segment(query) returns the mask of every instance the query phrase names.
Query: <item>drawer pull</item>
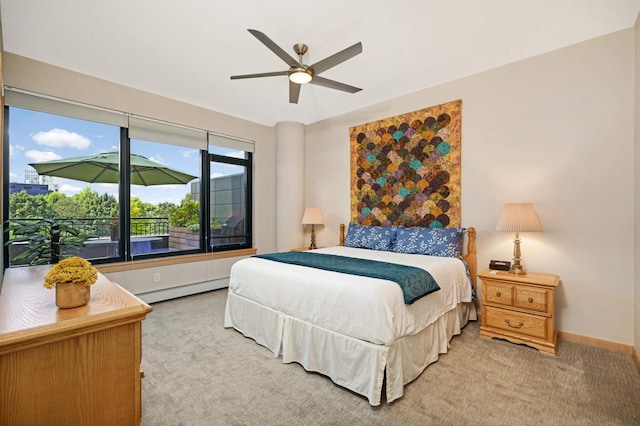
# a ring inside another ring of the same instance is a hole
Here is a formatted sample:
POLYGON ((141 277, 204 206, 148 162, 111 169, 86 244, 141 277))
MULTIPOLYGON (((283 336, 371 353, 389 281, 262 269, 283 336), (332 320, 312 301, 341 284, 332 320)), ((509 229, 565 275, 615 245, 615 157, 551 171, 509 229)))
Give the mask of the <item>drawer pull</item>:
POLYGON ((529 303, 533 303, 534 299, 531 297, 529 297, 528 300, 529 303))
POLYGON ((524 323, 521 321, 519 322, 517 326, 511 324, 509 319, 505 319, 505 323, 509 326, 513 328, 518 328, 518 329, 523 327, 524 323))
POLYGON ((501 292, 499 291, 497 291, 496 294, 497 297, 501 297, 501 292))

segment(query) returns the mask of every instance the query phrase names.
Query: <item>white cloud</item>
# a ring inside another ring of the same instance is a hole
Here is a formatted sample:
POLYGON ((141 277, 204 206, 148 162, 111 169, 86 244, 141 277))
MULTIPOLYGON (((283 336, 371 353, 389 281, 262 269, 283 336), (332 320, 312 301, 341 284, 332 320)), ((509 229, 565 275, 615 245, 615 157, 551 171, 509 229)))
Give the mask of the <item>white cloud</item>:
POLYGON ((153 156, 152 157, 148 157, 149 160, 154 161, 163 165, 168 166, 168 165, 161 157, 153 156))
POLYGON ((185 158, 189 159, 194 158, 199 155, 199 151, 195 149, 188 149, 190 150, 185 150, 181 151, 181 154, 183 158, 185 158))
POLYGON ((224 155, 231 157, 243 159, 245 158, 245 152, 243 151, 232 151, 224 155))
POLYGON ((68 184, 62 184, 59 188, 59 192, 63 193, 70 196, 79 193, 84 188, 68 184))
POLYGON ((28 150, 24 153, 26 157, 34 162, 40 162, 61 159, 62 157, 58 155, 53 152, 49 151, 28 150))
POLYGON ((18 145, 9 144, 9 153, 10 157, 14 157, 20 151, 24 151, 25 147, 18 145))
POLYGON ((15 181, 18 177, 19 176, 15 173, 11 172, 9 173, 10 181, 15 181))
POLYGON ((66 131, 68 130, 54 128, 46 132, 39 132, 33 135, 32 138, 38 145, 43 145, 56 148, 69 147, 79 149, 85 149, 91 147, 91 141, 86 137, 77 133, 66 131))
POLYGON ((115 196, 116 198, 118 197, 118 193, 119 185, 114 183, 98 183, 94 185, 96 185, 99 193, 106 193, 115 196))

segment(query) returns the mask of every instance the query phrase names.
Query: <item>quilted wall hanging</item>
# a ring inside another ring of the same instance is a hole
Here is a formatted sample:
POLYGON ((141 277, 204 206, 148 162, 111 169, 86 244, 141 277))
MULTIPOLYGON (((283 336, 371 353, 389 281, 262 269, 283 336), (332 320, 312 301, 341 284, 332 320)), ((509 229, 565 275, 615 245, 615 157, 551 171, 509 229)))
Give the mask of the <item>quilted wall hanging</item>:
POLYGON ((366 225, 396 225, 430 227, 459 227, 461 223, 461 99, 443 104, 350 128, 351 170, 351 222, 366 225))

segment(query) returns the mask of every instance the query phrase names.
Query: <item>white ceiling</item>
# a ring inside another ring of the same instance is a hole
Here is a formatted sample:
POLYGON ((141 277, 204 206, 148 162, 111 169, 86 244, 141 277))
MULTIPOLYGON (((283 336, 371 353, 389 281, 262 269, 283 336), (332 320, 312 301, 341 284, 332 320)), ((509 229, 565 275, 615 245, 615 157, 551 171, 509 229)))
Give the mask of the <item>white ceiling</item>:
POLYGON ((296 121, 308 124, 395 97, 633 26, 640 9, 640 0, 326 0, 322 1, 250 0, 221 1, 217 0, 0 0, 4 50, 82 73, 267 125, 283 121, 296 121), (295 58, 292 45, 303 42, 310 47, 303 63, 314 63, 359 41, 363 43, 363 53, 323 73, 324 77, 362 88, 361 92, 352 94, 308 84, 302 87, 298 104, 288 104, 288 81, 286 76, 230 81, 231 75, 287 70, 288 66, 248 32, 248 28, 260 30, 295 58))

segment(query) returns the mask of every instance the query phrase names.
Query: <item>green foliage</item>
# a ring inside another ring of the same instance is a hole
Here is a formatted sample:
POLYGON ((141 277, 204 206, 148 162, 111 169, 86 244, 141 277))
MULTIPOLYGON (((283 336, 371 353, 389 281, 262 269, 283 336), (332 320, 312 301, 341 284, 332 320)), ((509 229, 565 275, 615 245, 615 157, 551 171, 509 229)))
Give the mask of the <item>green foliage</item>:
POLYGON ((191 199, 191 194, 188 192, 181 202, 179 206, 169 207, 169 220, 171 226, 180 227, 187 227, 195 225, 199 227, 200 221, 200 206, 198 202, 191 199))
POLYGON ((88 216, 87 208, 73 197, 66 197, 58 200, 53 206, 53 211, 60 217, 70 217, 83 218, 88 216))
POLYGON ((70 197, 62 193, 54 192, 44 195, 29 195, 26 191, 22 191, 12 194, 9 201, 10 209, 10 218, 38 218, 47 217, 51 212, 55 212, 61 217, 72 217, 76 218, 87 217, 117 217, 119 208, 117 199, 111 195, 105 193, 101 195, 87 187, 79 193, 70 197))
POLYGON ((139 198, 134 196, 135 197, 131 197, 130 202, 130 216, 133 218, 138 218, 145 217, 145 208, 144 204, 139 198))
POLYGON ((15 244, 20 246, 25 245, 26 249, 20 254, 11 259, 14 263, 27 263, 31 265, 54 264, 65 258, 77 255, 85 241, 93 235, 85 234, 86 225, 80 221, 72 219, 61 220, 55 212, 44 218, 36 220, 10 220, 8 225, 9 239, 5 246, 15 244))
POLYGON ((162 202, 155 205, 151 205, 151 208, 147 210, 149 217, 169 217, 169 209, 177 206, 173 203, 169 202, 162 202))
POLYGON ((142 212, 143 210, 143 217, 168 217, 168 213, 163 216, 156 216, 154 215, 155 207, 152 203, 146 202, 142 202, 143 207, 142 212))
POLYGON ((47 205, 51 208, 59 201, 67 198, 66 194, 54 191, 43 196, 47 205))
POLYGON ((71 197, 79 205, 83 206, 86 211, 85 216, 78 214, 71 215, 70 217, 117 217, 118 213, 118 202, 115 197, 106 193, 101 195, 96 191, 92 190, 90 186, 87 186, 79 193, 71 197))
POLYGON ((47 201, 46 196, 40 195, 32 196, 23 190, 10 195, 9 202, 9 218, 34 218, 43 217, 51 213, 51 206, 47 201))

